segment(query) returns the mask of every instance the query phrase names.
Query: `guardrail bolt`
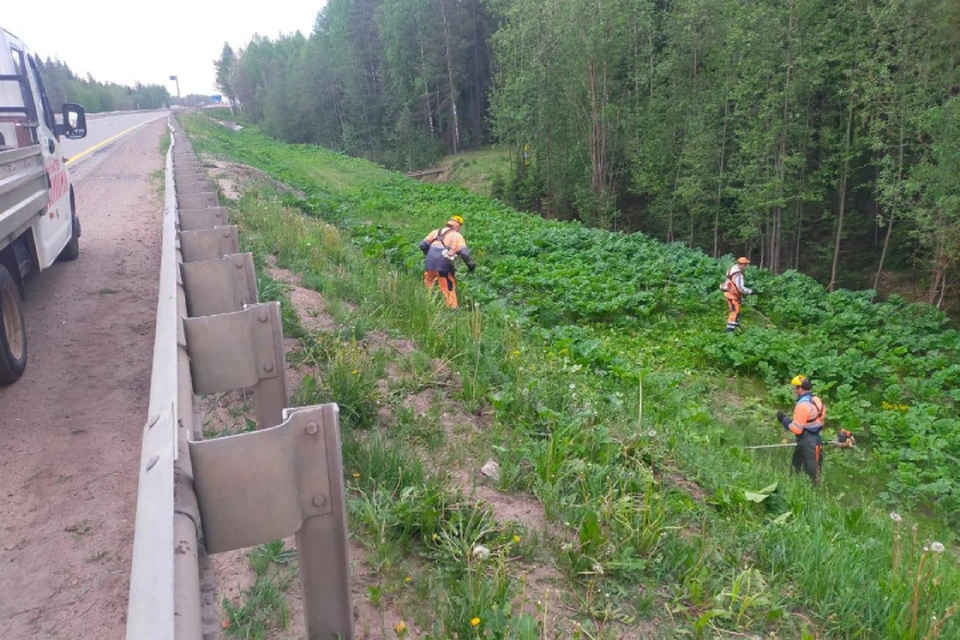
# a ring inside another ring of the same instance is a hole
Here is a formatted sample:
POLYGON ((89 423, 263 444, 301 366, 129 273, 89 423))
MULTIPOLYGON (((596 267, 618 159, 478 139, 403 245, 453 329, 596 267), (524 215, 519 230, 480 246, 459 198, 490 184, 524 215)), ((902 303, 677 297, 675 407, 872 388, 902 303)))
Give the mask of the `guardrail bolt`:
POLYGON ((268 363, 264 364, 264 370, 268 372, 272 372, 274 369, 274 365, 271 363, 268 363))
POLYGON ((223 233, 223 237, 226 238, 230 238, 230 232, 228 231, 224 231, 223 233))
POLYGON ((315 507, 322 507, 326 502, 326 496, 322 494, 318 494, 313 497, 312 502, 315 507))
POLYGON ((235 264, 235 268, 240 269, 244 268, 243 267, 243 263, 242 261, 238 261, 233 264, 235 264))
POLYGON ((258 317, 259 321, 263 323, 267 322, 268 318, 268 316, 266 312, 261 312, 258 317))
POLYGON ((306 427, 306 432, 310 435, 315 435, 318 433, 319 429, 318 425, 315 423, 309 423, 306 427))
POLYGON ((155 466, 159 459, 159 455, 153 455, 148 461, 146 466, 146 470, 149 471, 155 466))

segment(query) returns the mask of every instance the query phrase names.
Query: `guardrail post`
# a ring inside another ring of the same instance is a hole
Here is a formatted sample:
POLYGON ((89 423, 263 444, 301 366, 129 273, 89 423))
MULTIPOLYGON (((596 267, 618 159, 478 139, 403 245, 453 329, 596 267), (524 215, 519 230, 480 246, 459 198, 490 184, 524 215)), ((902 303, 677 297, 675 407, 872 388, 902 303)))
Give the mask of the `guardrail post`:
POLYGON ((283 424, 270 429, 229 437, 189 443, 196 470, 195 486, 203 519, 204 538, 207 550, 212 553, 246 547, 296 533, 305 616, 309 639, 326 640, 339 636, 345 640, 353 639, 353 620, 349 588, 346 518, 338 409, 335 404, 285 410, 283 424))
POLYGON ((228 212, 226 208, 220 207, 209 207, 211 208, 191 209, 182 209, 179 211, 180 227, 181 231, 191 231, 205 229, 210 229, 228 224, 228 212))
POLYGON ((191 357, 191 367, 195 392, 201 394, 219 393, 242 388, 253 388, 258 426, 264 428, 282 423, 282 412, 287 404, 281 313, 279 302, 251 305, 242 311, 195 318, 185 318, 183 322, 186 340, 191 357))
POLYGON ((240 253, 217 259, 181 264, 181 270, 184 286, 188 311, 191 317, 206 316, 242 310, 246 305, 255 303, 258 299, 257 285, 253 257, 250 253, 240 253))
POLYGON ((232 254, 239 253, 238 231, 236 226, 230 225, 212 228, 200 229, 192 231, 181 231, 179 235, 180 244, 184 263, 198 262, 217 259, 232 254))
POLYGON ((219 204, 216 194, 212 192, 199 193, 182 195, 177 196, 178 207, 181 209, 202 209, 212 207, 217 207, 219 204))

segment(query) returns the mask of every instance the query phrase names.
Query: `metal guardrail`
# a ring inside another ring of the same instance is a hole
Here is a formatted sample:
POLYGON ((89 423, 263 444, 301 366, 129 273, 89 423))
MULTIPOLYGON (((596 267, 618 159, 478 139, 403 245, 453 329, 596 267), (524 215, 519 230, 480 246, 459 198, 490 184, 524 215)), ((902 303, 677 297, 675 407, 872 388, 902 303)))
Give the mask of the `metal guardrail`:
POLYGON ((214 593, 205 555, 251 546, 296 533, 306 626, 309 640, 354 639, 348 577, 347 535, 338 414, 336 404, 288 409, 280 304, 258 302, 253 256, 238 252, 237 235, 183 132, 171 125, 172 143, 166 159, 165 205, 156 333, 148 418, 144 427, 126 633, 127 639, 185 640, 216 634, 214 593), (199 439, 203 419, 194 395, 217 393, 241 388, 253 388, 258 431, 205 441, 199 439))

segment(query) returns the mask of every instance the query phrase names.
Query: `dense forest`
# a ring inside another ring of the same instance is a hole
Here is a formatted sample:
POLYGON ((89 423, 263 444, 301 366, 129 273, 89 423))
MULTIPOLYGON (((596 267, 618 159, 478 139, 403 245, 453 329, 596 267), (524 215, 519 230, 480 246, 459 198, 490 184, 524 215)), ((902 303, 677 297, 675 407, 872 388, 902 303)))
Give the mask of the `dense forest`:
POLYGON ((40 67, 43 80, 52 108, 58 113, 64 102, 73 102, 81 104, 87 112, 93 113, 108 111, 161 108, 169 105, 170 97, 167 88, 161 85, 143 85, 138 83, 133 87, 111 83, 98 82, 90 75, 83 79, 72 71, 65 62, 48 59, 40 67))
POLYGON ((712 254, 745 253, 774 273, 795 267, 829 285, 924 293, 926 300, 943 308, 957 299, 960 277, 960 5, 952 0, 511 0, 330 0, 318 16, 313 32, 270 39, 256 37, 236 52, 227 44, 216 64, 219 88, 269 134, 287 141, 315 143, 399 168, 425 167, 442 155, 494 142, 511 149, 514 167, 498 184, 504 200, 551 217, 575 217, 591 225, 628 231, 641 230, 670 242, 683 242, 712 254))

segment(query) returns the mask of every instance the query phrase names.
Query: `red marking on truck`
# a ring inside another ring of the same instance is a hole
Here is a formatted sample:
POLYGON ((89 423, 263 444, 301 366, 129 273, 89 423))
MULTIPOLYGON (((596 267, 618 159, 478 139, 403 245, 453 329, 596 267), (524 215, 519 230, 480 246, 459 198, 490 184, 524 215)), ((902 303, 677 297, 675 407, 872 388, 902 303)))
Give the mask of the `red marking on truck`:
POLYGON ((49 206, 51 214, 57 203, 62 197, 66 195, 69 189, 69 183, 66 172, 60 159, 55 159, 44 166, 48 175, 50 184, 49 193, 49 206))

